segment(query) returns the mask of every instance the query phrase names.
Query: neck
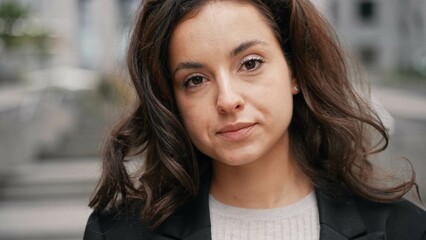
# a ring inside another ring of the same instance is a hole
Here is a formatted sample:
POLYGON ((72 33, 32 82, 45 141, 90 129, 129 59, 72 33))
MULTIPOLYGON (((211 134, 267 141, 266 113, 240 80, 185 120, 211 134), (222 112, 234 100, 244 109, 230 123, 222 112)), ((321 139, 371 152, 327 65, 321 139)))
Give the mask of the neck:
POLYGON ((211 184, 210 194, 219 201, 225 204, 237 207, 248 208, 272 208, 285 206, 301 200, 311 192, 313 188, 310 180, 299 168, 294 160, 288 155, 282 158, 278 158, 261 161, 255 161, 251 163, 239 166, 231 166, 223 164, 219 162, 213 161, 213 176, 211 184))

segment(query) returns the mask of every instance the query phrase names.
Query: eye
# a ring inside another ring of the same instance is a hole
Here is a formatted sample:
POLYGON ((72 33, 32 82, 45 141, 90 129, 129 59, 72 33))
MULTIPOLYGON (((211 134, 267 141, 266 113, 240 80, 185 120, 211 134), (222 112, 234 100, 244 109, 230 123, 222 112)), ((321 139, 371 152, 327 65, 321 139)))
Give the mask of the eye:
POLYGON ((248 58, 243 60, 241 64, 241 67, 243 71, 253 71, 260 67, 260 65, 264 63, 264 61, 262 58, 258 57, 250 57, 248 58))
POLYGON ((196 87, 201 84, 205 81, 205 78, 203 76, 199 75, 193 75, 189 77, 184 81, 184 86, 185 88, 189 88, 196 87))

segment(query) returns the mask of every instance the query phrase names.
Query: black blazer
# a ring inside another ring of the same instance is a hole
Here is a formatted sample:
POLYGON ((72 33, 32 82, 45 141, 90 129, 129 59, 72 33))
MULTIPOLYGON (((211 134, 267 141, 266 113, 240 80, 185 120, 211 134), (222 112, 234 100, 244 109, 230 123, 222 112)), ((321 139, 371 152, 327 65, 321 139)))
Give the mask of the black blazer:
MULTIPOLYGON (((405 200, 389 204, 376 203, 357 197, 350 197, 338 200, 329 197, 319 189, 315 189, 319 211, 320 229, 320 240, 394 240, 426 240, 426 212, 405 200)), ((130 240, 169 240, 173 239, 196 240, 211 240, 211 233, 208 200, 209 187, 205 184, 201 188, 197 198, 183 206, 171 215, 157 230, 153 231, 143 225, 137 214, 127 213, 125 211, 105 213, 92 213, 88 221, 84 235, 84 240, 113 240, 117 239, 130 240)))

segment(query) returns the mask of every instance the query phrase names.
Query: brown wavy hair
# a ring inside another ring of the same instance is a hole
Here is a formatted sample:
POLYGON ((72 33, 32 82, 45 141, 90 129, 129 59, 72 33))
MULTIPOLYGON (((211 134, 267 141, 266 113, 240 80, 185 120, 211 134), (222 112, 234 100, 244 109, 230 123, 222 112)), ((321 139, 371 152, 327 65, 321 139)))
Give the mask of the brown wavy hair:
MULTIPOLYGON (((348 192, 376 201, 387 202, 399 199, 416 184, 414 170, 409 180, 392 186, 378 186, 372 183, 375 178, 374 167, 369 159, 371 155, 384 150, 388 144, 388 133, 382 122, 366 101, 354 90, 349 63, 340 48, 335 34, 328 24, 308 0, 248 0, 242 2, 253 4, 268 21, 280 43, 293 74, 301 88, 301 94, 294 96, 294 114, 289 128, 291 149, 298 160, 298 164, 317 187, 337 195, 348 192), (373 136, 379 136, 380 141, 372 142, 373 136)), ((89 205, 97 211, 105 210, 120 203, 126 205, 136 202, 141 216, 145 223, 152 227, 157 227, 180 206, 197 195, 201 175, 208 167, 209 158, 197 150, 192 144, 181 122, 174 98, 168 66, 168 47, 170 36, 174 28, 184 16, 200 9, 208 0, 145 0, 140 7, 128 51, 128 68, 133 85, 138 97, 136 107, 131 114, 121 120, 109 136, 106 142, 103 160, 103 172, 94 196, 89 205), (144 155, 144 164, 131 173, 125 165, 130 157, 144 155)))

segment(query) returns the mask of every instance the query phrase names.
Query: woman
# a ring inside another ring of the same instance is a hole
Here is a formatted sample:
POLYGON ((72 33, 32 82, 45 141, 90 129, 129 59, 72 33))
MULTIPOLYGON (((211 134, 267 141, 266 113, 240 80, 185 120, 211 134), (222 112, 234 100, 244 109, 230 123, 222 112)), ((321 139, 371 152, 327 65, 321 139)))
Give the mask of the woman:
POLYGON ((380 186, 374 180, 379 178, 369 158, 386 148, 388 140, 386 129, 371 108, 356 93, 349 80, 347 64, 328 26, 308 0, 249 0, 245 1, 195 0, 188 1, 168 0, 149 0, 144 2, 137 20, 129 50, 128 66, 139 100, 136 110, 113 131, 107 144, 102 178, 90 206, 95 208, 86 228, 85 239, 362 239, 426 239, 426 213, 410 203, 399 199, 415 184, 414 178, 400 184, 380 186), (126 165, 130 157, 144 153, 144 165, 132 171, 126 165), (379 143, 371 141, 381 135, 379 143))

